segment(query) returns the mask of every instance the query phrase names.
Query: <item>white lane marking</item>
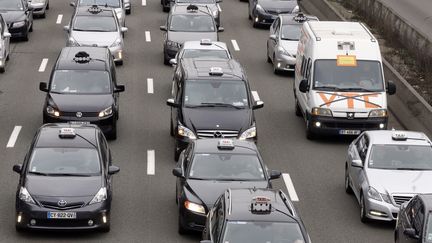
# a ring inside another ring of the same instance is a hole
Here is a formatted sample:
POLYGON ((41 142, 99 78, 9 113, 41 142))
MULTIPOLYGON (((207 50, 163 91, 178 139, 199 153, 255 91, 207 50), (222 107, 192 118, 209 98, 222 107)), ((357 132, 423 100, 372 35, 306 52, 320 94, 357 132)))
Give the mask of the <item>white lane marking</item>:
POLYGON ((142 6, 146 6, 147 3, 146 0, 142 0, 142 6))
POLYGON ((260 101, 260 98, 257 91, 252 91, 252 95, 255 101, 260 101))
POLYGON ((62 14, 59 14, 56 21, 56 24, 61 24, 63 16, 62 14))
POLYGON ((287 173, 283 173, 282 176, 289 194, 291 201, 299 201, 299 199, 294 187, 293 183, 289 174, 287 173))
POLYGON ((155 151, 153 150, 147 150, 147 174, 150 175, 154 175, 155 173, 155 151))
POLYGON ((146 42, 151 42, 151 38, 150 31, 145 31, 145 36, 146 42))
POLYGON ((240 51, 239 45, 238 44, 236 40, 231 40, 233 47, 235 51, 240 51))
POLYGON ((48 58, 43 58, 38 71, 40 72, 44 72, 46 68, 48 62, 48 58))
POLYGON ((153 78, 148 78, 147 81, 147 90, 149 94, 153 94, 154 92, 153 82, 153 78))
POLYGON ((8 148, 12 148, 14 147, 19 134, 22 127, 23 126, 15 126, 12 132, 8 142, 6 146, 8 148))

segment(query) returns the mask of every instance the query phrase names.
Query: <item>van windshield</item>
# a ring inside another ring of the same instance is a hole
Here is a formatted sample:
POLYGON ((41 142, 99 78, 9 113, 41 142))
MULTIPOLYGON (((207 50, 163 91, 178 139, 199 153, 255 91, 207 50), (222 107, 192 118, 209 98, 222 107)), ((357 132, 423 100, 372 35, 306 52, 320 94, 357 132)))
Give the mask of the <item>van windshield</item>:
POLYGON ((313 80, 313 90, 328 90, 347 91, 380 92, 384 91, 384 84, 382 75, 381 64, 377 61, 371 61, 357 60, 356 65, 354 66, 337 66, 337 60, 316 60, 315 63, 313 80))

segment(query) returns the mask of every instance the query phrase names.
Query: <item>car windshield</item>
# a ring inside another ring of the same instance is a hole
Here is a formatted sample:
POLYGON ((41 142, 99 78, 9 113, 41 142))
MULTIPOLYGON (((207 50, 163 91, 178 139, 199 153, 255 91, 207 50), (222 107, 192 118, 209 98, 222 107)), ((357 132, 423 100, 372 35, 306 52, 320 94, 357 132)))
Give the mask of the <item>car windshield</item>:
POLYGON ((84 70, 58 70, 54 72, 51 84, 50 91, 54 93, 79 94, 107 94, 111 92, 110 79, 108 72, 104 71, 84 70))
POLYGON ((213 0, 176 0, 176 3, 194 3, 209 4, 214 3, 217 1, 213 0))
POLYGON ((215 30, 215 26, 213 21, 213 17, 209 15, 196 15, 186 14, 182 15, 178 14, 176 15, 172 15, 171 17, 169 29, 170 31, 185 32, 214 32, 215 30))
POLYGON ((89 6, 93 5, 106 6, 116 8, 120 8, 120 1, 118 0, 78 0, 80 1, 80 5, 84 5, 89 6))
POLYGON ((349 65, 343 64, 338 65, 336 60, 317 60, 314 65, 313 88, 316 90, 323 90, 327 91, 331 90, 342 91, 357 91, 384 92, 384 84, 382 76, 382 71, 380 62, 376 61, 366 61, 358 60, 349 65))
POLYGON ((300 228, 297 223, 283 222, 262 222, 256 221, 252 222, 248 221, 228 221, 223 239, 224 240, 220 242, 231 243, 241 242, 256 243, 304 243, 305 241, 300 228))
POLYGON ((186 107, 193 107, 217 105, 222 106, 230 106, 236 108, 243 108, 248 107, 248 102, 246 86, 242 81, 214 80, 207 80, 203 81, 192 81, 186 82, 185 88, 184 99, 184 103, 186 107))
POLYGON ((432 146, 406 145, 373 145, 370 154, 369 164, 369 168, 381 169, 402 170, 432 170, 432 146))
POLYGON ((425 242, 428 243, 432 243, 432 212, 429 212, 427 218, 428 216, 427 221, 426 231, 425 238, 425 242))
POLYGON ((20 0, 0 0, 0 10, 20 10, 20 11, 24 10, 22 3, 20 0))
POLYGON ((302 25, 298 24, 290 24, 286 25, 282 25, 281 32, 281 39, 284 40, 298 41, 301 33, 301 29, 302 25))
POLYGON ((92 148, 36 148, 33 152, 29 165, 29 169, 28 170, 30 174, 47 175, 83 176, 101 175, 101 171, 99 158, 97 149, 92 148))
POLYGON ((112 16, 96 16, 98 17, 90 16, 77 16, 74 23, 73 30, 78 31, 102 32, 116 32, 117 30, 116 19, 112 16))
POLYGON ((183 58, 208 58, 208 57, 212 58, 229 59, 229 55, 228 55, 227 51, 223 50, 213 50, 193 49, 185 49, 183 53, 182 59, 183 58))
POLYGON ((189 179, 216 180, 223 180, 248 181, 265 180, 263 169, 257 155, 231 154, 225 154, 219 153, 217 154, 196 154, 193 159, 189 174, 189 179))

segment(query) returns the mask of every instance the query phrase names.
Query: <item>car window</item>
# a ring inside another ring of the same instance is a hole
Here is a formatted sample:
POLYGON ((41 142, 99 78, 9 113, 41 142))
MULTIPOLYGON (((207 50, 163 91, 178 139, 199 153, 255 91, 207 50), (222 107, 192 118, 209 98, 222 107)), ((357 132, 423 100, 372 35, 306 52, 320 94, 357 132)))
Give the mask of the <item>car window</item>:
POLYGON ((302 25, 296 24, 289 24, 287 25, 282 25, 281 32, 281 39, 283 40, 298 41, 300 37, 302 25))
POLYGON ((170 22, 169 31, 180 32, 214 32, 215 30, 215 26, 213 21, 213 17, 212 17, 208 15, 184 15, 179 14, 175 15, 172 15, 171 18, 170 22))
POLYGON ((111 93, 111 83, 109 73, 105 71, 83 70, 56 70, 53 75, 50 88, 50 91, 54 93, 75 94, 106 94, 111 93))
POLYGON ((424 213, 424 209, 423 204, 421 200, 417 200, 417 202, 414 206, 414 208, 416 212, 414 216, 413 223, 413 227, 418 235, 422 235, 423 229, 424 213))
POLYGON ((356 148, 359 156, 363 163, 365 162, 366 157, 368 148, 368 144, 367 139, 365 135, 364 135, 360 138, 359 138, 356 144, 356 148))
POLYGON ((213 242, 219 242, 219 240, 222 227, 223 229, 224 217, 224 212, 223 208, 222 203, 223 200, 220 200, 220 202, 216 207, 213 214, 214 218, 213 222, 212 223, 212 231, 211 233, 213 238, 213 242))
POLYGON ((369 163, 368 167, 371 168, 396 170, 432 170, 432 146, 406 145, 394 145, 374 144, 371 149, 369 163))
POLYGON ((73 28, 74 31, 79 31, 100 32, 113 32, 117 31, 117 26, 116 19, 112 16, 96 16, 98 17, 90 16, 77 16, 74 23, 73 28))
POLYGON ((100 148, 102 156, 103 161, 107 164, 108 164, 108 160, 109 158, 108 159, 109 154, 108 154, 109 152, 106 142, 105 138, 103 137, 102 133, 99 133, 100 148))

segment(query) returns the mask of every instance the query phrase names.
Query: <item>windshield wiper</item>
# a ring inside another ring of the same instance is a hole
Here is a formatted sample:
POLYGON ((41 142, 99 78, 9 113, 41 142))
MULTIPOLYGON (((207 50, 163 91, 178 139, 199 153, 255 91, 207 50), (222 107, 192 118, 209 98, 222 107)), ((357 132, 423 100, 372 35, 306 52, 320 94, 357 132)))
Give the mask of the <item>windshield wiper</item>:
POLYGON ((232 107, 238 109, 242 109, 245 107, 236 106, 232 104, 224 103, 201 103, 200 107, 232 107))
POLYGON ((281 37, 282 40, 295 41, 300 41, 297 39, 283 38, 282 39, 281 37))
POLYGON ((319 87, 314 87, 314 89, 320 89, 335 90, 340 91, 341 89, 337 87, 333 86, 317 86, 319 87))
POLYGON ((50 174, 41 172, 33 171, 29 171, 29 174, 39 175, 43 176, 47 176, 50 174))
POLYGON ((340 90, 345 91, 355 91, 370 92, 380 92, 377 90, 372 90, 359 87, 355 88, 344 88, 340 90))

